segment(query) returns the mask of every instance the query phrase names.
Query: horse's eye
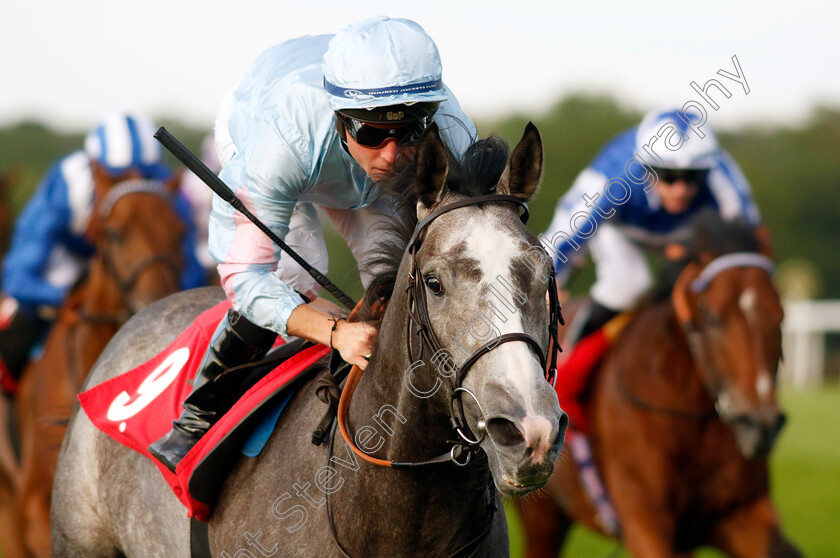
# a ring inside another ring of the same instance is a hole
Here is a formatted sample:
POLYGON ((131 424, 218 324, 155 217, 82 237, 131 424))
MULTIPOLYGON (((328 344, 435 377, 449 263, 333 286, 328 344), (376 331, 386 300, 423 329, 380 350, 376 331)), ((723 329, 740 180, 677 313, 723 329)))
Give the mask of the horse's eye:
POLYGON ((104 238, 106 242, 113 243, 120 243, 122 240, 122 235, 120 231, 112 228, 108 228, 103 231, 104 238))
POLYGON ((445 292, 442 284, 436 277, 430 276, 425 279, 425 283, 428 288, 436 295, 441 295, 445 292))
POLYGON ((707 305, 701 303, 700 308, 701 314, 703 318, 710 327, 723 327, 723 321, 720 315, 711 310, 707 305))

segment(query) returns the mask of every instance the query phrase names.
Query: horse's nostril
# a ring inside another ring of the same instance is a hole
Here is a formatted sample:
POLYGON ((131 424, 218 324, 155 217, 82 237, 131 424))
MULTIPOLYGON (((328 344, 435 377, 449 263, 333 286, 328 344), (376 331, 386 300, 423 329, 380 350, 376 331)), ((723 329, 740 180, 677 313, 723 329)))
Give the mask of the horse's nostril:
POLYGON ((512 446, 520 444, 525 441, 525 437, 515 425, 510 420, 497 417, 489 420, 487 424, 487 431, 494 442, 502 446, 512 446))
POLYGON ((563 446, 565 439, 565 435, 568 427, 569 421, 567 413, 563 413, 559 421, 559 426, 557 436, 552 444, 552 448, 560 450, 563 446))
POLYGON ((787 420, 786 414, 782 412, 779 412, 776 418, 774 429, 775 433, 777 434, 781 431, 785 424, 787 420))

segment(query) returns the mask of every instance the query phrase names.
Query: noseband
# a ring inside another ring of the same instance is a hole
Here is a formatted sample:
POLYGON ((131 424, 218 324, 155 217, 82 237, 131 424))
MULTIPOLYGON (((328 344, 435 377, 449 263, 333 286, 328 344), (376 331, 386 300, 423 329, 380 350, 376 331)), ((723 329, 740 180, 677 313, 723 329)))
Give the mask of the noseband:
MULTIPOLYGON (((371 457, 356 447, 346 429, 345 420, 350 399, 359 379, 359 374, 349 377, 339 406, 338 419, 339 426, 346 443, 363 459, 374 464, 397 468, 413 467, 451 461, 460 467, 469 463, 472 453, 477 453, 486 435, 484 416, 478 421, 479 436, 475 436, 468 426, 461 397, 463 393, 470 395, 481 411, 476 396, 462 384, 471 367, 484 355, 504 343, 522 341, 529 345, 537 355, 547 380, 553 385, 556 380, 556 359, 560 348, 557 335, 558 327, 564 323, 554 284, 554 272, 552 267, 548 292, 549 300, 549 360, 538 340, 524 333, 507 333, 494 338, 477 349, 459 366, 450 383, 450 424, 457 435, 457 439, 449 452, 429 460, 420 462, 394 462, 371 457), (466 455, 463 461, 457 461, 462 455, 466 455)), ((428 347, 433 357, 446 351, 433 330, 428 311, 423 275, 416 258, 417 253, 422 244, 426 227, 440 215, 462 207, 484 203, 514 203, 525 209, 519 220, 526 224, 529 215, 526 203, 517 196, 492 194, 464 199, 444 206, 434 211, 418 223, 407 247, 412 259, 407 290, 409 311, 408 327, 414 330, 407 337, 408 352, 411 362, 422 361, 428 347), (418 339, 420 346, 419 354, 415 359, 411 341, 414 336, 418 339)))

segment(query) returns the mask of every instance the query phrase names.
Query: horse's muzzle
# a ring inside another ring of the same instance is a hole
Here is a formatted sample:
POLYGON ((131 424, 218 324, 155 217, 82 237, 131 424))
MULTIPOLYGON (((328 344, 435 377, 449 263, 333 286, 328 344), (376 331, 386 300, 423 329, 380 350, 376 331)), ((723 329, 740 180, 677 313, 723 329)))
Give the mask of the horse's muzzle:
POLYGON ((496 416, 487 421, 487 431, 496 448, 501 462, 507 464, 504 480, 514 492, 526 492, 544 486, 553 471, 554 464, 563 448, 568 421, 567 415, 561 412, 558 422, 553 424, 545 417, 527 417, 522 421, 496 416))
POLYGON ((728 421, 733 428, 740 453, 747 459, 761 459, 769 456, 786 421, 786 414, 776 409, 770 410, 759 410, 752 412, 735 415, 728 421))

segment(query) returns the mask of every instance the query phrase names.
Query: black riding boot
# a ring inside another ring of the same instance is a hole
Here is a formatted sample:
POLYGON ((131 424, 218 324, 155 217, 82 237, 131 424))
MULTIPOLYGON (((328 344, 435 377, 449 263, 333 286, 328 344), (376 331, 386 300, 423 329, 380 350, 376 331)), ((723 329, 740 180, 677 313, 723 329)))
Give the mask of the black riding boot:
POLYGON ((621 312, 606 307, 595 300, 590 300, 588 307, 582 310, 585 314, 566 343, 569 347, 573 347, 578 342, 596 331, 602 327, 621 312))
POLYGON ((253 324, 234 310, 230 310, 220 324, 210 341, 210 345, 193 383, 193 389, 184 402, 184 411, 173 424, 174 429, 148 447, 150 453, 174 473, 178 464, 197 442, 238 399, 243 394, 238 386, 239 378, 225 378, 221 381, 216 381, 227 369, 263 358, 276 339, 276 333, 253 324))

